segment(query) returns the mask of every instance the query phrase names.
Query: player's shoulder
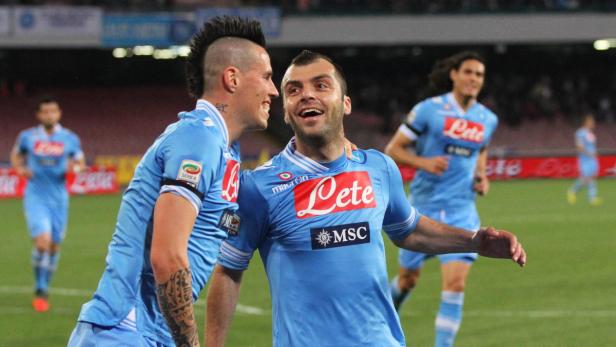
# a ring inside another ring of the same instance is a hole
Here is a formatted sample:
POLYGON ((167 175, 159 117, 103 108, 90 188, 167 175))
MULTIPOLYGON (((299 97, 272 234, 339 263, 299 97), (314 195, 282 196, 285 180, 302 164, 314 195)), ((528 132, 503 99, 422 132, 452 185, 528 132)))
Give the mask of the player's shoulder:
POLYGON ((78 137, 78 135, 72 130, 68 128, 64 127, 62 127, 60 131, 66 136, 69 137, 78 137))
POLYGON ((168 138, 186 141, 194 141, 195 145, 200 144, 218 145, 223 146, 225 139, 221 130, 214 124, 212 119, 208 117, 201 119, 194 118, 183 118, 169 126, 166 131, 168 138))
POLYGON ((366 166, 370 168, 378 168, 386 170, 391 166, 395 166, 394 161, 389 156, 382 152, 375 149, 359 149, 353 152, 353 157, 351 160, 361 165, 366 166))
POLYGON ((498 117, 497 114, 485 105, 481 103, 478 103, 478 112, 482 114, 490 120, 494 121, 498 121, 498 117))
POLYGON ((19 133, 18 137, 30 136, 37 132, 38 128, 39 127, 33 126, 35 127, 31 127, 21 130, 19 133))

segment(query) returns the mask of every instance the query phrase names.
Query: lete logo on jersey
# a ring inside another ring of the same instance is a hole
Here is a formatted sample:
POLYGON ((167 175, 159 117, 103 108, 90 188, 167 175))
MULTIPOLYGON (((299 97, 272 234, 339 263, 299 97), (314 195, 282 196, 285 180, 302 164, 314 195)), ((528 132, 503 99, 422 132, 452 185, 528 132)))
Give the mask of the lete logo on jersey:
POLYGON ((196 161, 190 160, 183 160, 181 163, 179 171, 178 170, 177 180, 182 181, 187 183, 193 187, 197 187, 200 180, 202 169, 202 164, 196 161))
POLYGON ((296 214, 298 218, 307 218, 324 215, 337 212, 376 207, 376 203, 370 178, 367 172, 363 171, 358 171, 354 172, 345 172, 334 176, 330 176, 309 180, 301 183, 294 188, 294 198, 296 214))
POLYGON ((64 145, 62 142, 44 141, 36 141, 34 148, 34 154, 41 156, 62 156, 64 152, 64 145))
POLYGON ((484 139, 484 125, 480 123, 469 121, 465 119, 460 118, 446 117, 445 122, 443 133, 446 136, 454 139, 459 140, 467 141, 477 143, 482 143, 484 139))
POLYGON ((236 202, 238 194, 239 188, 239 175, 240 163, 234 160, 229 159, 226 164, 226 168, 223 180, 222 191, 222 198, 230 202, 236 202))

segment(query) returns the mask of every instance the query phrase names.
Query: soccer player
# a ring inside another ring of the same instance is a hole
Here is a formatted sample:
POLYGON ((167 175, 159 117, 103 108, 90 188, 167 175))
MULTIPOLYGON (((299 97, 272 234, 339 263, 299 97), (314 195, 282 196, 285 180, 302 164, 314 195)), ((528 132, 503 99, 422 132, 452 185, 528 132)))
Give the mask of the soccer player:
POLYGON ((567 199, 570 204, 575 204, 577 199, 576 193, 583 187, 587 187, 588 199, 591 205, 601 205, 602 199, 597 196, 597 189, 596 178, 598 174, 599 164, 597 159, 596 142, 596 137, 594 133, 595 123, 594 117, 589 113, 584 117, 583 126, 576 131, 575 136, 575 142, 578 155, 578 162, 579 178, 567 192, 567 199))
POLYGON ((351 113, 351 103, 342 71, 328 57, 305 50, 292 61, 283 78, 281 88, 284 99, 285 120, 294 130, 295 136, 283 151, 266 164, 241 176, 239 202, 240 228, 222 244, 219 262, 215 269, 208 294, 206 341, 209 347, 223 346, 238 297, 242 274, 247 267, 254 251, 259 250, 269 281, 273 306, 273 345, 278 347, 313 346, 405 346, 405 340, 388 289, 382 228, 398 247, 433 253, 478 251, 485 256, 510 258, 522 265, 527 260, 523 248, 512 233, 486 228, 474 233, 442 224, 420 215, 406 199, 399 170, 390 158, 374 150, 359 150, 349 159, 344 154, 343 117, 351 113))
MULTIPOLYGON (((472 231, 479 229, 480 222, 475 203, 475 194, 486 195, 489 189, 489 184, 485 171, 488 153, 488 144, 498 124, 497 116, 476 100, 484 84, 485 66, 483 58, 476 53, 465 51, 438 62, 430 75, 430 82, 438 95, 422 101, 413 108, 388 144, 385 151, 398 164, 410 165, 418 170, 410 186, 410 200, 420 213, 435 220, 472 231), (408 151, 412 146, 416 151, 408 151)), ((461 323, 466 281, 471 267, 477 256, 475 252, 439 255, 442 277, 441 301, 435 324, 436 332, 435 347, 452 346, 461 323)), ((400 249, 399 258, 399 274, 390 283, 394 304, 397 311, 418 281, 424 261, 434 255, 400 249)))
POLYGON ((85 159, 78 136, 59 124, 62 112, 58 102, 50 97, 45 97, 37 105, 36 116, 41 125, 24 130, 20 133, 11 153, 11 162, 18 175, 29 179, 25 192, 23 203, 27 225, 33 242, 32 259, 35 281, 35 295, 31 305, 38 312, 45 312, 49 310, 48 293, 50 280, 57 268, 60 256, 60 247, 65 235, 68 216, 69 198, 66 186, 66 174, 70 171, 80 171, 85 165, 85 159))
POLYGON ((239 168, 238 138, 244 130, 263 129, 267 126, 271 100, 279 95, 271 79, 272 70, 260 24, 256 21, 230 17, 217 17, 208 22, 193 38, 187 64, 187 78, 191 94, 198 99, 195 110, 179 113, 179 121, 168 126, 147 151, 137 167, 134 176, 122 199, 118 219, 106 260, 106 267, 93 298, 83 306, 76 326, 69 341, 69 346, 199 346, 199 339, 194 314, 193 303, 206 283, 219 253, 219 246, 229 232, 235 232, 238 221, 236 217, 239 168))

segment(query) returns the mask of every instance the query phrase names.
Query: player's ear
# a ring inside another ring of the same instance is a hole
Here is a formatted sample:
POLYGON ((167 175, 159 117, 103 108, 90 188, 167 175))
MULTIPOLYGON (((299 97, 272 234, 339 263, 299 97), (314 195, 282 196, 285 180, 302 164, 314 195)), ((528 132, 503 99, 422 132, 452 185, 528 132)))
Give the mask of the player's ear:
POLYGON ((351 98, 350 97, 345 95, 343 98, 344 115, 348 115, 351 114, 352 108, 351 98))
POLYGON ((457 75, 457 71, 458 72, 455 68, 452 68, 449 72, 449 77, 452 82, 454 81, 457 75))
POLYGON ((240 73, 239 69, 233 66, 229 66, 223 71, 222 78, 222 83, 225 90, 231 93, 235 93, 240 83, 239 78, 240 73))

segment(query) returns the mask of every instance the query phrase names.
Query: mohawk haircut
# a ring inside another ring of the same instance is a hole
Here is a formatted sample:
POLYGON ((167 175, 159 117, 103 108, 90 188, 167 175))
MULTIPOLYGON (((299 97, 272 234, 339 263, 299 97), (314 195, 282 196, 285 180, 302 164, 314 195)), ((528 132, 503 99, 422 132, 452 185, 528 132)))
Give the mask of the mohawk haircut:
POLYGON ((330 63, 334 66, 338 81, 341 86, 342 96, 348 96, 348 90, 346 78, 343 71, 342 67, 335 63, 332 59, 325 55, 320 53, 313 52, 309 50, 304 50, 293 59, 290 65, 303 66, 309 65, 319 59, 323 59, 330 63))
POLYGON ((468 60, 477 60, 486 66, 486 61, 479 53, 472 51, 463 51, 441 60, 440 60, 435 63, 431 72, 429 75, 429 94, 434 95, 440 94, 451 91, 453 87, 453 83, 450 78, 450 70, 459 70, 463 63, 468 60))
POLYGON ((205 54, 212 43, 221 38, 230 37, 245 39, 250 41, 264 48, 266 47, 266 41, 260 23, 255 20, 237 17, 225 16, 217 16, 204 24, 200 31, 193 36, 190 43, 190 52, 187 58, 186 65, 186 79, 189 94, 195 98, 199 98, 203 95, 204 89, 204 74, 205 54))

